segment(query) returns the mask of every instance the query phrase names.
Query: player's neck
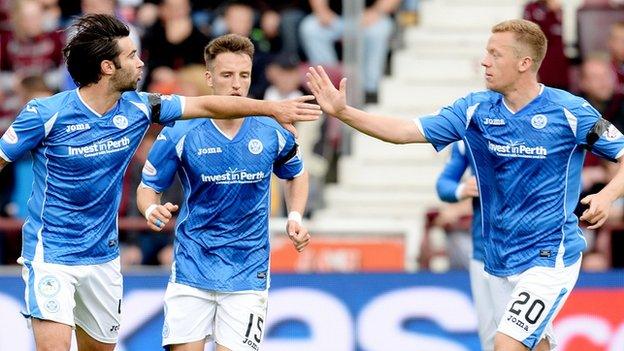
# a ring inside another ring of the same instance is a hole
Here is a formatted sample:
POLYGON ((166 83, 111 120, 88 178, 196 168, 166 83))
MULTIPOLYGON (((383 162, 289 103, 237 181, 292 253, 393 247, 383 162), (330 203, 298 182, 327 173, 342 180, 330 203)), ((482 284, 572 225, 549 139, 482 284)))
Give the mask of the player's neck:
POLYGON ((108 86, 108 84, 104 84, 103 79, 98 83, 79 88, 78 92, 83 101, 93 110, 103 115, 111 109, 117 103, 122 93, 118 91, 111 91, 108 86))
POLYGON ((505 103, 514 113, 520 110, 536 98, 540 93, 541 89, 541 85, 536 81, 531 81, 524 84, 517 84, 512 87, 504 93, 504 97, 505 103))
POLYGON ((241 118, 237 119, 212 119, 217 126, 221 132, 222 132, 226 135, 231 139, 235 137, 240 129, 244 120, 245 119, 241 118))

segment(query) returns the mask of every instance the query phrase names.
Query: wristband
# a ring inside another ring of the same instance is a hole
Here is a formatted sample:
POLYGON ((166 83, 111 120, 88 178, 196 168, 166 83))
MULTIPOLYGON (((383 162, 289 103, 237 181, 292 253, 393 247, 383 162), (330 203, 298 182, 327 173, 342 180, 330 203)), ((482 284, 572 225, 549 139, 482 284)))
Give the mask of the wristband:
POLYGON ((302 223, 302 216, 299 212, 295 211, 291 211, 288 215, 288 220, 291 220, 297 222, 300 226, 302 223))
POLYGON ((145 217, 149 222, 149 218, 151 214, 159 205, 157 204, 152 204, 146 209, 145 213, 145 217))
POLYGON ((465 187, 465 185, 464 183, 460 183, 456 189, 454 194, 457 201, 458 201, 462 200, 462 193, 465 187))

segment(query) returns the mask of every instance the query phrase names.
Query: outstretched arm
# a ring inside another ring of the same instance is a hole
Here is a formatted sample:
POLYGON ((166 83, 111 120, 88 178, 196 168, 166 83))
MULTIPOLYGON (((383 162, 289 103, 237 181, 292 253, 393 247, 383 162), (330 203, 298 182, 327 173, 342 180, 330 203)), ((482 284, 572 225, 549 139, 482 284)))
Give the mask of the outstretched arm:
POLYGON ((611 181, 600 191, 598 193, 589 195, 582 199, 581 203, 589 206, 583 213, 579 220, 586 221, 592 225, 587 228, 594 229, 601 227, 607 220, 610 212, 610 208, 613 202, 620 197, 624 196, 624 156, 621 156, 618 160, 619 167, 617 172, 611 181))
POLYGON ((279 101, 266 101, 234 96, 221 96, 211 95, 209 96, 187 97, 182 117, 183 119, 194 118, 209 117, 219 119, 228 119, 239 118, 252 115, 260 115, 271 116, 291 132, 296 132, 292 124, 293 122, 302 121, 310 121, 318 119, 321 113, 320 106, 306 102, 313 99, 313 96, 304 96, 289 100, 279 101))
POLYGON ((347 105, 346 100, 346 77, 341 80, 339 89, 335 88, 325 71, 320 65, 315 68, 311 66, 307 74, 308 86, 314 95, 323 112, 336 117, 345 123, 361 132, 378 139, 396 144, 417 143, 423 143, 428 142, 420 130, 417 123, 410 120, 392 117, 386 117, 378 115, 374 115, 347 105))

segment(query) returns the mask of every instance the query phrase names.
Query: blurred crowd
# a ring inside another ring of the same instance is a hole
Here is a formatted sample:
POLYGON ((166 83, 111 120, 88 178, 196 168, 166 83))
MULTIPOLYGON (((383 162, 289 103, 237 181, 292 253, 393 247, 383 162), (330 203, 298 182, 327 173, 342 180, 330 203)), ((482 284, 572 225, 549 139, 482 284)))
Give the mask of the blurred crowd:
MULTIPOLYGON (((213 38, 230 32, 250 37, 255 47, 250 97, 273 100, 292 98, 307 93, 302 85, 307 64, 324 64, 336 82, 341 78, 341 41, 344 24, 341 0, 229 0, 225 1, 175 0, 0 0, 0 135, 7 129, 21 108, 32 98, 48 96, 60 91, 77 88, 63 64, 62 50, 65 40, 71 33, 66 29, 80 14, 97 13, 113 14, 127 23, 145 66, 140 89, 144 91, 191 96, 211 94, 205 82, 203 48, 213 38)), ((366 48, 365 66, 362 71, 366 82, 366 102, 377 102, 377 88, 384 73, 391 48, 388 43, 396 31, 396 16, 399 11, 414 15, 417 0, 367 0, 362 22, 366 48)), ((311 190, 307 216, 322 205, 322 191, 325 184, 336 180, 336 160, 340 154, 342 134, 339 125, 321 121, 300 125, 300 145, 311 179, 311 190)), ((24 219, 32 182, 31 159, 25 158, 10 164, 0 174, 0 216, 10 219, 24 219)), ((157 234, 136 230, 121 230, 123 264, 170 264, 172 233, 157 234)), ((140 180, 140 173, 150 147, 160 130, 160 126, 152 126, 127 170, 120 214, 121 218, 141 218, 135 203, 135 190, 140 180)), ((0 263, 12 264, 19 255, 20 232, 9 225, 0 232, 0 263)), ((279 182, 275 181, 272 202, 273 215, 282 216, 284 212, 279 182)), ((165 199, 180 204, 181 187, 173 186, 165 199)), ((141 226, 123 224, 122 228, 137 228, 141 226)))
MULTIPOLYGON (((539 80, 546 85, 566 90, 583 97, 620 131, 624 131, 624 5, 622 1, 602 0, 585 0, 576 13, 578 41, 573 47, 567 47, 563 37, 563 0, 528 1, 524 7, 523 17, 540 25, 548 40, 547 54, 539 70, 539 80)), ((456 203, 446 204, 428 215, 430 229, 423 247, 424 253, 420 264, 433 269, 467 269, 472 251, 472 241, 470 233, 472 211, 471 198, 456 203)), ((583 269, 590 271, 601 271, 613 268, 624 268, 624 260, 621 253, 624 249, 624 199, 619 199, 612 208, 610 216, 604 228, 597 230, 586 229, 586 222, 581 224, 588 246, 583 262, 583 269)), ((618 165, 587 153, 582 176, 583 180, 580 199, 600 191, 615 174, 618 165)), ((579 217, 585 208, 579 204, 575 212, 579 217)))

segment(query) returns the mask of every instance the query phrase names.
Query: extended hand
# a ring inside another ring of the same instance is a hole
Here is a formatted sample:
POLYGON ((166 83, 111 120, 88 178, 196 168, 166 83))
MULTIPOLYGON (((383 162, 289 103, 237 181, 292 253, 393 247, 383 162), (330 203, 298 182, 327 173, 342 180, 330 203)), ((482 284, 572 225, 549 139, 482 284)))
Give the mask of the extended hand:
POLYGON ((312 121, 318 119, 322 112, 318 105, 306 102, 314 99, 314 96, 306 95, 293 99, 275 102, 275 106, 273 116, 281 125, 292 133, 297 137, 297 132, 292 122, 303 121, 312 121))
POLYGON ((328 114, 338 117, 340 113, 346 108, 346 78, 343 78, 340 82, 339 89, 336 89, 328 76, 322 66, 309 67, 309 71, 306 75, 307 79, 307 84, 316 99, 322 110, 328 114))

